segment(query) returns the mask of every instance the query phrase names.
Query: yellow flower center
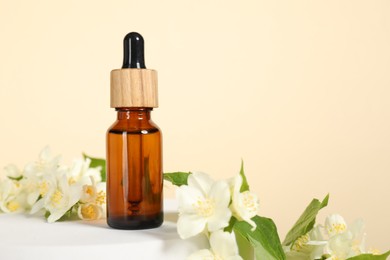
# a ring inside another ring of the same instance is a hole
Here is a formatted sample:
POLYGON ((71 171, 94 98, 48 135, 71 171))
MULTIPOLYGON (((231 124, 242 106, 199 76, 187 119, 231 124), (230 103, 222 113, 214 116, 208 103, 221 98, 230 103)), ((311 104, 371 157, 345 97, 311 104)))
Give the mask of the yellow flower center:
POLYGON ((223 258, 219 256, 219 255, 214 253, 214 260, 223 260, 223 258))
POLYGON ((255 196, 250 192, 248 191, 244 191, 246 192, 241 193, 242 197, 242 202, 245 208, 249 211, 253 213, 257 213, 257 201, 255 196))
POLYGON ((291 249, 298 252, 304 249, 306 245, 309 240, 309 236, 310 235, 306 234, 302 236, 297 239, 294 243, 291 249))
POLYGON ((91 196, 94 194, 94 190, 92 186, 88 185, 87 187, 86 185, 85 192, 85 193, 91 196))
POLYGON ((51 204, 55 205, 53 206, 58 206, 58 205, 61 201, 63 197, 63 194, 57 189, 54 193, 51 198, 51 204))
POLYGON ((96 219, 97 219, 97 213, 95 209, 96 208, 91 205, 87 205, 89 206, 82 206, 81 211, 82 216, 86 219, 91 219, 89 220, 96 219))
POLYGON ((204 217, 209 217, 213 215, 214 214, 215 206, 215 201, 209 198, 203 200, 199 198, 197 202, 193 205, 195 208, 198 215, 204 217))
POLYGON ((68 184, 71 185, 75 183, 76 183, 76 181, 74 177, 70 177, 68 181, 68 184))
POLYGON ((99 191, 97 195, 96 202, 99 205, 101 205, 105 203, 106 199, 106 193, 103 191, 99 191))
POLYGON ((328 233, 331 234, 339 234, 344 232, 347 228, 345 224, 339 223, 333 223, 328 229, 328 233))
POLYGON ((20 204, 19 203, 15 201, 10 201, 12 202, 8 202, 6 208, 7 206, 7 209, 11 211, 12 212, 13 212, 19 209, 20 208, 20 204))
POLYGON ((48 182, 44 180, 45 181, 40 182, 39 187, 39 192, 41 196, 45 196, 47 194, 49 187, 49 186, 48 182))

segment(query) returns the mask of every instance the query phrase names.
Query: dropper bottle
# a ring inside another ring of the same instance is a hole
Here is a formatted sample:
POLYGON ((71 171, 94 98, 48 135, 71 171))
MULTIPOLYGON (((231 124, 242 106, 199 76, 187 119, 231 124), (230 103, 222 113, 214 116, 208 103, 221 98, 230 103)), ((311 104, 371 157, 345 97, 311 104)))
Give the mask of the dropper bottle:
POLYGON ((162 135, 160 130, 151 119, 151 111, 158 106, 157 89, 157 71, 146 68, 144 60, 144 39, 139 33, 131 32, 124 37, 124 57, 122 69, 111 70, 111 107, 117 110, 117 119, 107 132, 107 222, 110 227, 121 229, 144 229, 158 227, 163 223, 163 212, 162 189, 163 185, 162 172, 162 135))

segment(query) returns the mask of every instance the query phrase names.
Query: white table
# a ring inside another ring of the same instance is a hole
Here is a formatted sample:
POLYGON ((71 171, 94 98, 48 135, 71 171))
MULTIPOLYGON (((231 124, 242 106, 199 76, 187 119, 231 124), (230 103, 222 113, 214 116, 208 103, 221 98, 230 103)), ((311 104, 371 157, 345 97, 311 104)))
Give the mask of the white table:
POLYGON ((139 231, 119 230, 109 228, 104 220, 94 221, 72 221, 58 222, 50 224, 42 217, 31 216, 20 214, 0 214, 0 260, 66 260, 100 260, 147 259, 184 259, 194 251, 207 247, 207 241, 202 236, 187 240, 181 240, 177 234, 175 221, 177 217, 175 200, 167 200, 164 205, 165 211, 165 223, 159 228, 139 231))

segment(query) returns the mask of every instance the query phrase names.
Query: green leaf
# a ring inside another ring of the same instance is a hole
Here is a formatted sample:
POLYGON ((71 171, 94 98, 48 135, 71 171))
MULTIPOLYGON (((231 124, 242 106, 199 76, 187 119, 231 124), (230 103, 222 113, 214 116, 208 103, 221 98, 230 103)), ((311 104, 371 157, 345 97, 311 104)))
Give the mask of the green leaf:
POLYGON ((164 180, 166 180, 170 182, 174 185, 179 186, 183 185, 187 185, 188 176, 192 173, 188 172, 173 172, 171 173, 165 173, 163 174, 164 180))
POLYGON ((228 226, 224 228, 224 231, 227 232, 231 233, 235 224, 237 221, 237 219, 236 218, 232 216, 230 219, 229 224, 228 226))
POLYGON ((244 163, 242 159, 241 163, 240 174, 242 178, 243 181, 240 189, 240 193, 244 192, 245 191, 249 191, 249 185, 246 177, 244 171, 244 163))
POLYGON ((80 220, 80 219, 77 213, 77 207, 80 205, 77 203, 69 209, 59 220, 56 221, 60 222, 67 221, 80 220))
MULTIPOLYGON (((73 210, 75 209, 74 207, 76 206, 72 206, 68 211, 64 213, 64 215, 60 217, 57 221, 58 222, 68 221, 73 220, 78 220, 80 219, 77 214, 77 211, 73 210)), ((45 218, 48 219, 51 214, 49 211, 46 211, 45 214, 45 218)))
POLYGON ((91 157, 83 153, 84 160, 85 159, 87 158, 91 160, 90 167, 90 168, 94 168, 101 167, 101 174, 102 182, 105 182, 106 180, 106 160, 101 158, 97 158, 91 157))
POLYGON ((318 199, 313 199, 297 221, 288 233, 283 243, 283 245, 288 246, 295 242, 295 240, 304 235, 312 229, 315 223, 316 217, 320 209, 321 209, 328 205, 329 193, 324 199, 321 203, 318 199))
POLYGON ((252 227, 251 225, 244 221, 237 221, 233 228, 235 234, 247 239, 251 244, 254 250, 255 255, 256 259, 267 260, 278 260, 276 259, 284 260, 285 256, 278 234, 277 229, 272 219, 267 218, 258 216, 251 219, 256 223, 257 227, 254 231, 251 231, 252 227))
POLYGON ((239 252, 239 255, 245 260, 251 260, 255 259, 254 256, 254 250, 252 245, 250 241, 245 237, 243 237, 243 235, 239 233, 235 233, 236 241, 239 252))
POLYGON ((389 251, 381 255, 366 254, 362 254, 354 257, 349 258, 346 260, 386 260, 390 255, 390 249, 389 251))

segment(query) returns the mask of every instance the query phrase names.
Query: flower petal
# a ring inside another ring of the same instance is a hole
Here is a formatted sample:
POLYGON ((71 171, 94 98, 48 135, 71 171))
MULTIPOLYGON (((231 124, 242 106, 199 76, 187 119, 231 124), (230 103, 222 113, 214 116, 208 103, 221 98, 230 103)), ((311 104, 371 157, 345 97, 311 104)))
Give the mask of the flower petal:
POLYGON ((30 214, 34 214, 39 211, 44 207, 44 199, 41 199, 37 201, 33 206, 30 212, 30 214))
POLYGON ((27 202, 29 205, 33 205, 37 200, 38 199, 40 194, 39 195, 39 191, 34 191, 30 193, 27 196, 27 202))
POLYGON ((364 231, 365 225, 364 220, 360 219, 359 219, 352 223, 352 224, 349 229, 352 234, 354 238, 362 238, 360 237, 364 236, 364 231))
POLYGON ((49 146, 45 146, 41 151, 39 155, 39 158, 44 161, 49 161, 51 157, 51 150, 49 146))
POLYGON ((352 246, 352 235, 348 232, 343 232, 345 233, 338 234, 331 237, 328 242, 328 246, 331 252, 331 255, 336 257, 339 259, 347 259, 352 246))
POLYGON ((17 166, 13 164, 10 164, 4 167, 4 171, 5 171, 7 176, 10 177, 14 178, 18 178, 22 176, 22 172, 19 170, 17 166))
POLYGON ((231 256, 224 259, 228 260, 243 260, 243 258, 241 256, 237 255, 235 256, 231 256))
POLYGON ((68 209, 72 207, 74 205, 80 200, 82 193, 81 187, 78 185, 73 185, 69 187, 69 196, 68 209))
POLYGON ((64 210, 60 209, 62 210, 57 210, 53 212, 51 212, 51 213, 47 220, 49 222, 47 223, 52 223, 56 221, 62 217, 67 211, 68 210, 64 210))
POLYGON ((209 193, 209 197, 213 199, 217 207, 227 208, 230 202, 231 197, 230 196, 230 190, 228 185, 227 182, 223 181, 217 181, 212 185, 209 193))
POLYGON ((187 260, 213 260, 215 259, 213 254, 210 250, 206 249, 202 249, 192 254, 188 257, 187 256, 187 260))
POLYGON ((211 232, 213 232, 228 226, 232 214, 229 208, 216 208, 214 214, 208 220, 208 230, 211 232))
POLYGON ((188 186, 193 187, 200 190, 203 194, 204 196, 209 193, 211 186, 212 185, 214 181, 212 180, 208 174, 201 172, 194 172, 188 176, 188 186))
POLYGON ((200 233, 205 229, 206 223, 206 219, 193 214, 181 214, 183 215, 179 215, 179 218, 177 224, 177 230, 179 235, 182 239, 186 239, 190 237, 194 236, 200 233))
POLYGON ((322 226, 318 225, 317 225, 309 232, 310 240, 311 241, 323 241, 325 240, 322 234, 321 230, 322 226))
POLYGON ((199 200, 204 198, 203 194, 197 189, 193 187, 182 185, 177 190, 178 207, 179 213, 187 212, 188 213, 194 213, 195 211, 194 207, 193 205, 199 200))
POLYGON ((238 249, 234 234, 232 233, 225 232, 221 230, 212 233, 210 237, 210 243, 212 251, 217 255, 224 259, 238 255, 238 249))

